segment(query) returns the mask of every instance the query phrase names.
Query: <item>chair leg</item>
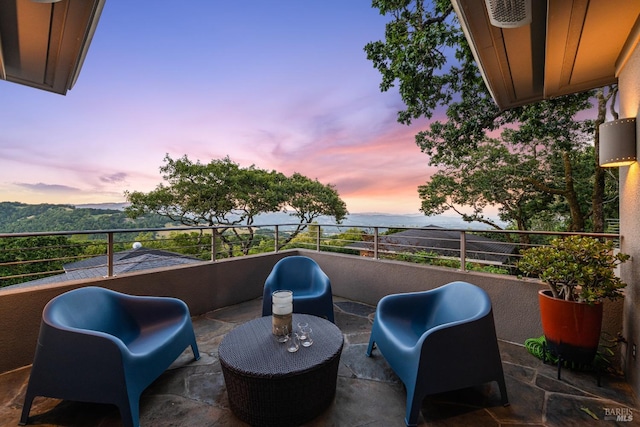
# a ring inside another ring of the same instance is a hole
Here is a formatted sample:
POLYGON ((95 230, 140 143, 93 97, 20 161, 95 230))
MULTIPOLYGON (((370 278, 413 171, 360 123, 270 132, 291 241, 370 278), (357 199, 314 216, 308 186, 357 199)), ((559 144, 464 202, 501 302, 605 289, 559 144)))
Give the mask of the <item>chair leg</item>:
POLYGON ((366 356, 370 357, 374 346, 375 341, 374 341, 373 337, 370 337, 370 339, 366 353, 366 356))
POLYGON ((422 402, 422 398, 416 395, 414 387, 406 387, 407 391, 407 403, 405 419, 405 423, 407 427, 413 427, 417 426, 418 418, 420 411, 422 402))
POLYGON ((560 380, 561 380, 561 371, 562 365, 564 361, 562 357, 562 355, 558 355, 558 359, 557 374, 557 379, 560 380))
POLYGON ((327 320, 331 321, 330 322, 335 324, 335 319, 333 307, 333 303, 332 301, 327 310, 327 320))
POLYGON ((139 405, 140 395, 133 396, 129 395, 124 397, 117 405, 119 409, 121 416, 123 427, 140 427, 139 416, 139 405))
POLYGON ((191 344, 191 348, 194 355, 194 360, 199 360, 200 358, 199 350, 196 342, 195 341, 191 344))
POLYGON ((505 381, 504 378, 497 380, 500 391, 501 397, 501 401, 502 405, 506 407, 510 405, 508 398, 505 381))
POLYGON ((26 394, 21 417, 21 418, 18 424, 23 426, 28 424, 28 420, 31 407, 35 396, 31 394, 27 390, 27 394, 26 394))

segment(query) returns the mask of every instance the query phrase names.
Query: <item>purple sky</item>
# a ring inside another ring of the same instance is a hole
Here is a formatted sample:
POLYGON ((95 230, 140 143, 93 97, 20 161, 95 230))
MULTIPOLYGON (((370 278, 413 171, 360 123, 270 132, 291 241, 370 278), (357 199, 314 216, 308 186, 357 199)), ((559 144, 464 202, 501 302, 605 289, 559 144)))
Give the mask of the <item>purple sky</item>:
POLYGON ((385 18, 370 6, 371 0, 253 0, 241 1, 203 0, 151 2, 108 0, 77 83, 66 97, 0 81, 0 200, 33 203, 95 203, 124 201, 124 190, 151 191, 161 180, 159 170, 166 152, 174 158, 184 155, 204 163, 227 155, 238 164, 289 173, 297 172, 335 186, 351 212, 418 213, 420 204, 416 188, 429 177, 428 159, 415 144, 414 136, 426 122, 409 127, 396 123, 396 112, 403 107, 396 90, 384 94, 379 91, 380 76, 362 51, 366 42, 383 39, 385 18))

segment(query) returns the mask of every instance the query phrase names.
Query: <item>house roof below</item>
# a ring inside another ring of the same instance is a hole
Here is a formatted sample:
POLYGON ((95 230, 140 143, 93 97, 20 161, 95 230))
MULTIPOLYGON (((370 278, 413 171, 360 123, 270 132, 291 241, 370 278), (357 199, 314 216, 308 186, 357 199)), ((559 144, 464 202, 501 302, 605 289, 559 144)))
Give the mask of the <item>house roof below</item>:
MULTIPOLYGON (((118 252, 113 255, 114 275, 159 268, 198 263, 204 262, 201 259, 173 252, 155 249, 140 248, 118 252)), ((108 260, 106 254, 70 263, 64 265, 64 273, 50 276, 6 287, 4 289, 63 282, 73 280, 83 280, 107 276, 107 264, 108 260)))
MULTIPOLYGON (((411 229, 387 235, 379 235, 379 251, 391 253, 414 253, 419 251, 436 253, 442 256, 460 257, 461 236, 459 231, 449 230, 433 225, 418 229, 411 229)), ((508 262, 510 256, 517 252, 518 245, 498 241, 479 235, 468 233, 466 237, 466 254, 467 258, 501 264, 508 262)), ((355 242, 345 247, 349 249, 370 252, 374 251, 374 243, 369 241, 355 242)))

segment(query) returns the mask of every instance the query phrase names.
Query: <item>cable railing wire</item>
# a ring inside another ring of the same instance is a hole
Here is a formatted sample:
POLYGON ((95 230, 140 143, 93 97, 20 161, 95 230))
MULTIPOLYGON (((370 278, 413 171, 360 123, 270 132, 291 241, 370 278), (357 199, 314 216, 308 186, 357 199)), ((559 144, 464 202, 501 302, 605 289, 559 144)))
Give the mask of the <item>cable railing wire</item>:
POLYGON ((497 271, 516 274, 515 263, 522 249, 546 244, 551 238, 577 234, 619 241, 620 235, 616 233, 527 232, 514 230, 484 230, 375 226, 367 225, 309 224, 303 232, 293 235, 299 224, 276 224, 270 225, 154 228, 146 229, 128 229, 0 234, 0 243, 9 242, 17 245, 0 244, 0 287, 31 281, 35 277, 42 278, 88 270, 105 269, 104 276, 113 276, 139 262, 132 259, 136 251, 142 250, 150 256, 167 254, 171 256, 188 258, 190 262, 214 262, 221 259, 296 248, 408 262, 415 262, 455 268, 462 270, 484 268, 491 272, 497 271), (64 244, 44 244, 40 246, 21 245, 19 239, 44 238, 64 239, 64 244), (37 265, 43 266, 41 270, 35 269, 37 265))

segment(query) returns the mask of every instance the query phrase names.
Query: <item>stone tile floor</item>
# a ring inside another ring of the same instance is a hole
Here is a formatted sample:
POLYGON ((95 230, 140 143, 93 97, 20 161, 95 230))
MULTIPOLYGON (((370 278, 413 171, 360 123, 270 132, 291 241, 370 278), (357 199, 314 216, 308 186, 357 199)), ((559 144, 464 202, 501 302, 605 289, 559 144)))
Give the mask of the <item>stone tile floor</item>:
MULTIPOLYGON (((556 380, 556 367, 543 364, 518 344, 500 342, 510 404, 507 408, 502 406, 497 385, 491 384, 428 397, 424 399, 419 426, 640 426, 640 413, 630 388, 621 377, 602 376, 602 386, 598 388, 594 374, 563 370, 561 381, 556 380), (616 421, 616 414, 631 415, 632 421, 616 421)), ((224 381, 217 355, 217 348, 223 336, 234 327, 260 315, 262 301, 255 300, 229 307, 194 318, 194 325, 202 358, 195 362, 189 349, 141 396, 141 426, 245 426, 229 410, 224 381)), ((345 334, 345 345, 341 358, 336 396, 332 406, 307 426, 403 426, 406 400, 405 389, 377 351, 371 359, 365 356, 374 309, 370 306, 341 299, 335 299, 336 324, 345 334)), ((51 426, 87 426, 108 427, 121 425, 119 413, 116 406, 62 401, 55 399, 37 397, 31 410, 30 425, 51 426)), ((17 426, 29 373, 29 367, 0 375, 0 427, 17 426)), ((473 349, 469 349, 469 357, 473 357, 473 349)))

